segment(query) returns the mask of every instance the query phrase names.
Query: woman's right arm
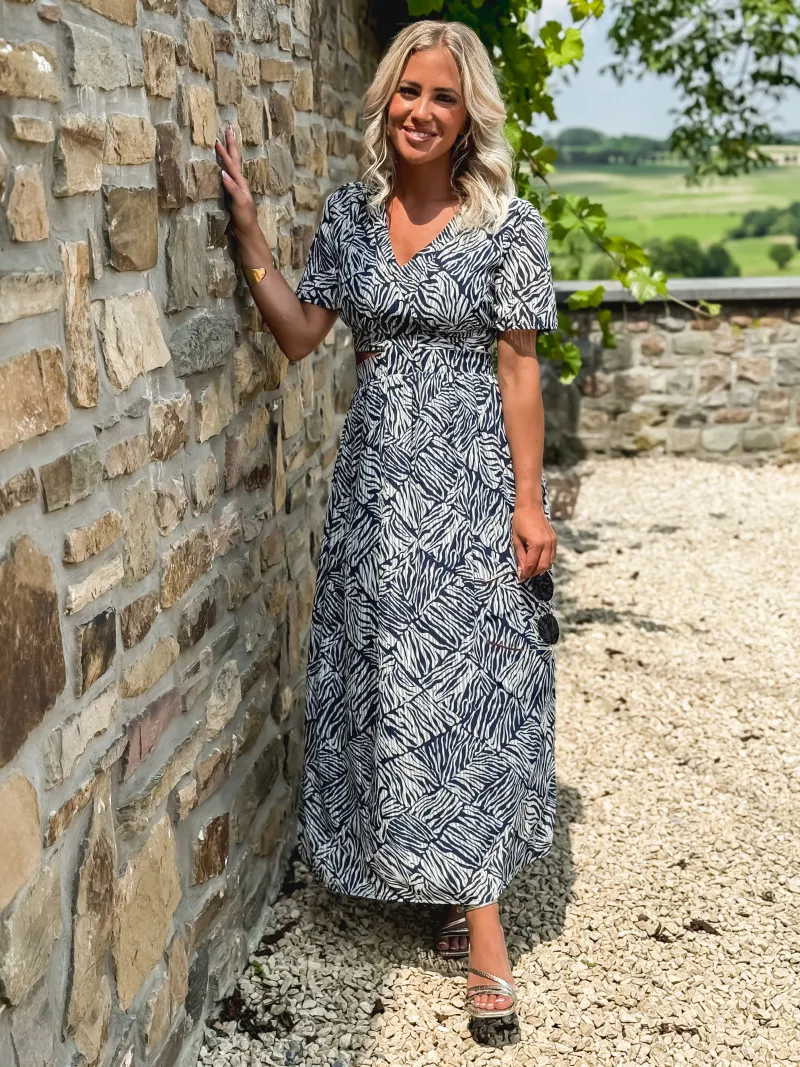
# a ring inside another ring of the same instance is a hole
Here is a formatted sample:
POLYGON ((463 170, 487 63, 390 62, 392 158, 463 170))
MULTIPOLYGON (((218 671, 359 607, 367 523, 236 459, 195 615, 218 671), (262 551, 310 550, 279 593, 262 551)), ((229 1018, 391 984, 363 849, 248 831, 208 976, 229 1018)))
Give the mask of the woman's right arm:
POLYGON ((253 198, 241 169, 240 157, 233 130, 229 127, 226 132, 226 145, 217 140, 216 149, 223 167, 222 177, 224 186, 230 196, 233 230, 239 246, 242 266, 266 269, 266 276, 257 284, 249 283, 252 295, 262 318, 288 360, 294 362, 301 360, 319 345, 335 323, 338 312, 299 300, 280 272, 273 266, 272 253, 258 223, 253 198))

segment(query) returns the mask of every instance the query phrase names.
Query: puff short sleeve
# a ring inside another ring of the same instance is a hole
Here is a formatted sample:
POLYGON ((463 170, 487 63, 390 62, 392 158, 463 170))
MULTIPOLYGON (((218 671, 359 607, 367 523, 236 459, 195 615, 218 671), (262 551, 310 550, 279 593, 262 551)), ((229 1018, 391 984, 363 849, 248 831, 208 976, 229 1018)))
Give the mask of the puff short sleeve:
POLYGON ((302 301, 333 310, 338 310, 341 304, 340 277, 337 234, 337 206, 342 198, 344 186, 330 194, 325 200, 321 220, 311 244, 308 257, 300 280, 296 289, 296 296, 302 301))
POLYGON ((529 201, 517 198, 509 209, 510 217, 504 226, 505 250, 494 279, 495 311, 494 324, 497 332, 518 329, 533 329, 543 333, 557 329, 556 300, 547 248, 547 233, 541 216, 529 201))

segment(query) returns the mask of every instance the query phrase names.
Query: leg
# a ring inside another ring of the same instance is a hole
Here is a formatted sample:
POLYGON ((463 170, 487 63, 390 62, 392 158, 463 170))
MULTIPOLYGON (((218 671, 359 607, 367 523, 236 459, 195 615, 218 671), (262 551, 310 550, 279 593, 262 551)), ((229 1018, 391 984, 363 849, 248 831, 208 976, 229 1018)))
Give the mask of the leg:
MULTIPOLYGON (((498 903, 482 906, 466 906, 466 917, 469 930, 470 945, 469 966, 513 984, 502 925, 500 921, 498 903)), ((498 993, 484 992, 475 996, 473 1001, 475 1009, 500 1013, 509 1012, 513 1007, 513 998, 505 994, 498 988, 498 993)), ((467 990, 477 986, 486 986, 487 978, 468 972, 467 990)))
POLYGON ((450 905, 442 924, 437 933, 437 951, 446 958, 459 958, 467 955, 469 947, 469 938, 465 921, 465 912, 463 907, 456 905, 450 905))

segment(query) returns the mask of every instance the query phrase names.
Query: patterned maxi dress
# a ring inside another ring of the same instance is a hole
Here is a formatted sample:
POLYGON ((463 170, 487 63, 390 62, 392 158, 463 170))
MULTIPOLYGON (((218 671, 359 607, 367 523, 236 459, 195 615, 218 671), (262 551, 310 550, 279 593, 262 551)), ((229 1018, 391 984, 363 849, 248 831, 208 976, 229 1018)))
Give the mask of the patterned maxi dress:
MULTIPOLYGON (((499 231, 462 230, 455 217, 434 240, 401 267, 392 252, 385 211, 368 211, 365 185, 355 180, 330 193, 296 294, 301 300, 338 311, 353 333, 356 350, 378 354, 356 366, 357 383, 338 449, 320 550, 309 645, 304 763, 299 804, 300 851, 316 877, 331 890, 390 901, 484 904, 496 900, 518 870, 550 849, 555 817, 554 725, 555 715, 554 646, 559 636, 550 571, 519 583, 510 532, 515 484, 492 355, 499 330, 556 328, 556 311, 543 222, 530 203, 515 197, 499 231)), ((550 516, 545 475, 541 492, 545 516, 550 516)))

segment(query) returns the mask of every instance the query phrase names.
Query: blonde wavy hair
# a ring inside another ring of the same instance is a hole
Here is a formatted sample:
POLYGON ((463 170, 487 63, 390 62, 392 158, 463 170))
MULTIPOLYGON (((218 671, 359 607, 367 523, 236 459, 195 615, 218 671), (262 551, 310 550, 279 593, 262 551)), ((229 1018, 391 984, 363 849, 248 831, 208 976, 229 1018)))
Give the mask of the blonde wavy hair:
POLYGON ((396 175, 393 147, 387 132, 387 107, 401 79, 407 63, 412 53, 439 46, 447 48, 453 56, 460 75, 462 92, 468 117, 465 132, 457 138, 451 150, 451 183, 460 203, 456 226, 462 228, 484 228, 493 233, 505 220, 510 200, 517 194, 513 178, 513 151, 503 132, 506 115, 489 54, 477 34, 463 23, 423 20, 405 27, 392 40, 363 99, 364 131, 362 152, 363 172, 362 180, 368 191, 368 207, 375 212, 391 198, 396 175))

